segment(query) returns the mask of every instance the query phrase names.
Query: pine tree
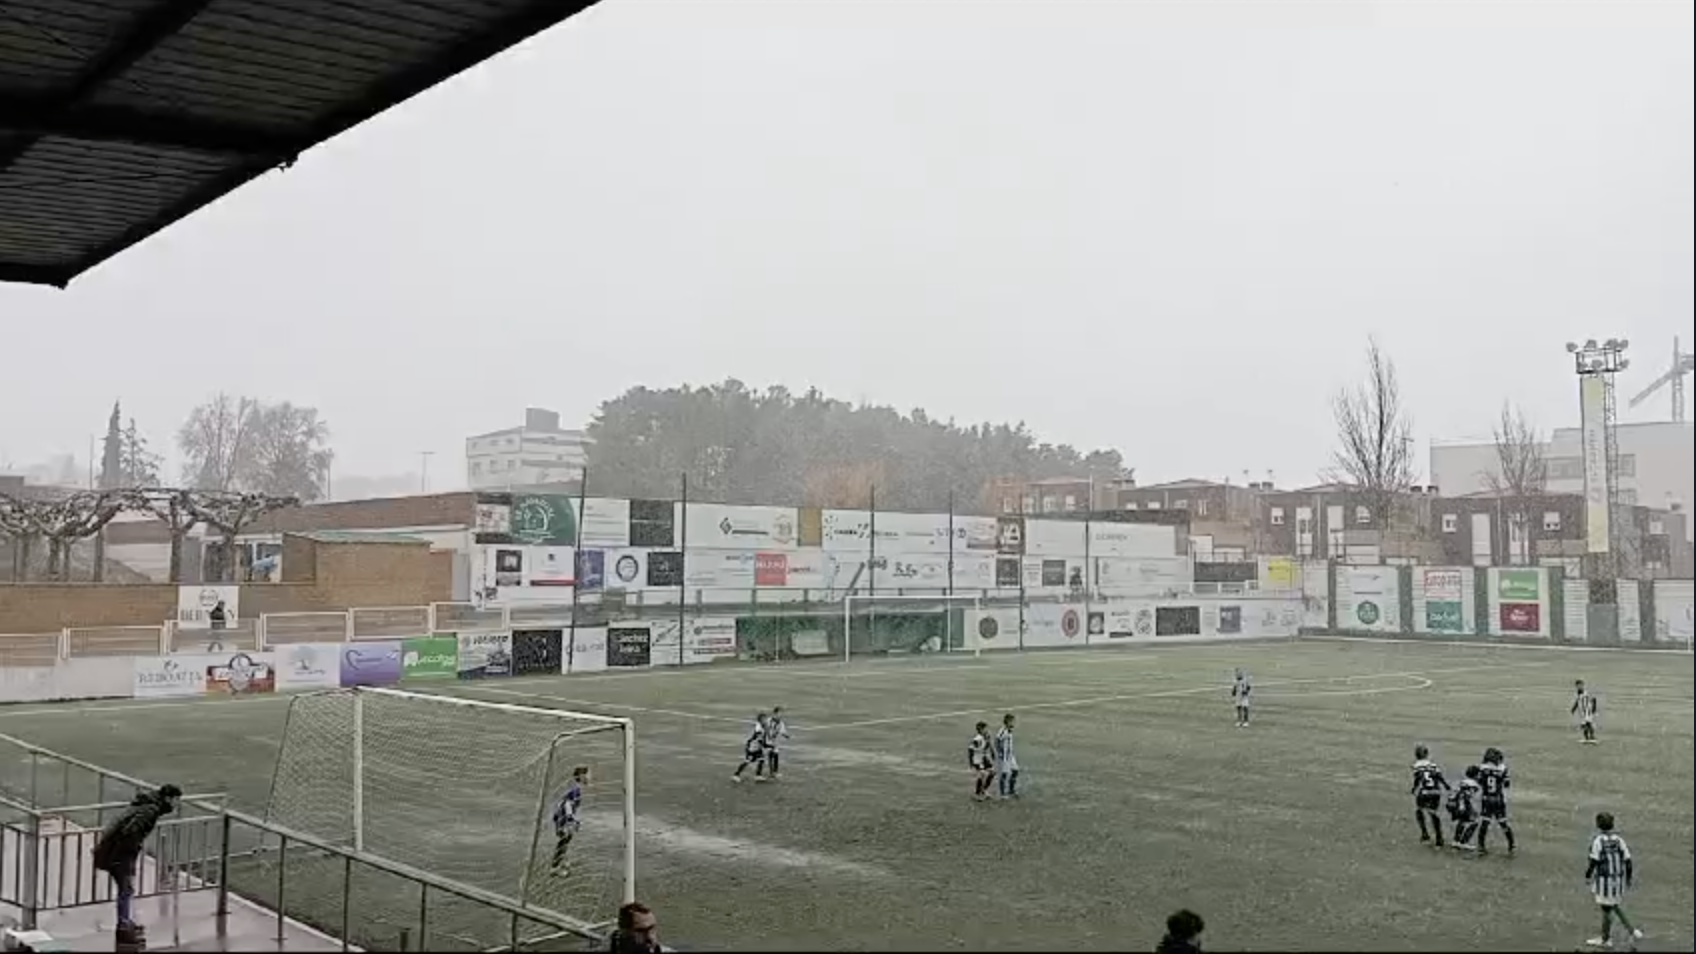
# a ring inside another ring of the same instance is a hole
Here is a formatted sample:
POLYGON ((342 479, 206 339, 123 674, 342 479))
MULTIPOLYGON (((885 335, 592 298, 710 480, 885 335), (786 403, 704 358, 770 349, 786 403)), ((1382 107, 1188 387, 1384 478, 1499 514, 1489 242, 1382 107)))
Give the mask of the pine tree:
POLYGON ((110 415, 104 441, 102 461, 98 484, 101 489, 113 489, 125 485, 123 470, 123 439, 120 403, 115 402, 110 415))

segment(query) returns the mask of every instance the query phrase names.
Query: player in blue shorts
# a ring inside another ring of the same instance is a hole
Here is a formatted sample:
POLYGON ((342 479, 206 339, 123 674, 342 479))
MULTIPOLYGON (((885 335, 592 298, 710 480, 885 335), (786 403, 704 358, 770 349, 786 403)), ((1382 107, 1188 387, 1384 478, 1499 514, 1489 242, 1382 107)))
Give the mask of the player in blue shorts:
POLYGON ((551 870, 556 874, 565 869, 568 847, 581 826, 580 815, 585 786, 589 783, 590 774, 587 766, 578 766, 573 769, 571 780, 556 804, 551 817, 556 831, 556 843, 551 862, 551 870))

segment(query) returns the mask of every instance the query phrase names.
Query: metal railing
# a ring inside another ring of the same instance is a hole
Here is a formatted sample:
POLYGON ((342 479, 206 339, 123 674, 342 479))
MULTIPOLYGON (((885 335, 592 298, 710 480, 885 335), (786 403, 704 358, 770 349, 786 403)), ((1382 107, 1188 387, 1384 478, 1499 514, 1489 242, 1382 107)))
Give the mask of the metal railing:
MULTIPOLYGON (((235 903, 249 905, 273 921, 277 942, 308 926, 337 940, 343 950, 581 950, 583 940, 604 941, 607 925, 590 923, 360 851, 232 809, 222 794, 185 795, 177 816, 163 820, 147 842, 135 882, 136 898, 194 892, 215 892, 214 914, 221 934, 235 903)), ((142 780, 0 733, 0 906, 15 908, 25 929, 36 927, 41 914, 114 901, 112 879, 93 868, 93 847, 107 820, 130 805, 136 793, 157 788, 142 780), (77 801, 87 792, 104 793, 94 801, 77 801)))

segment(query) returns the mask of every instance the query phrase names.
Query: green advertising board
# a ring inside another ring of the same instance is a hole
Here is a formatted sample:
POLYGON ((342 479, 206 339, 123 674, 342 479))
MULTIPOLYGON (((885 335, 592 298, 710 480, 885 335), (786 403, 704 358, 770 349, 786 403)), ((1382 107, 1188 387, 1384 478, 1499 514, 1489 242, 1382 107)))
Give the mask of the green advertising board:
POLYGON ((1498 571, 1497 588, 1498 600, 1505 602, 1538 602, 1540 598, 1542 572, 1535 569, 1503 569, 1498 571))
POLYGON ((402 672, 402 680, 456 679, 458 675, 458 641, 455 636, 410 638, 402 641, 402 672))
POLYGON ((518 542, 533 546, 574 546, 576 541, 575 509, 573 497, 559 495, 513 494, 510 516, 511 535, 518 542))
POLYGON ((1426 605, 1425 631, 1433 633, 1464 633, 1464 619, 1461 601, 1456 600, 1427 600, 1426 605))

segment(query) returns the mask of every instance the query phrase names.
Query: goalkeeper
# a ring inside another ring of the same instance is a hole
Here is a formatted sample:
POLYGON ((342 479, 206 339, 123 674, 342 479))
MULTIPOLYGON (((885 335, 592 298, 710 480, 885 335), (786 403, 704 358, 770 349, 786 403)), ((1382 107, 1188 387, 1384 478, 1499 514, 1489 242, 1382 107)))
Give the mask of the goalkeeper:
POLYGON ((570 782, 551 813, 556 833, 556 842, 551 863, 552 872, 557 874, 564 870, 568 848, 581 825, 580 813, 584 790, 590 779, 588 766, 578 766, 573 769, 570 782))

